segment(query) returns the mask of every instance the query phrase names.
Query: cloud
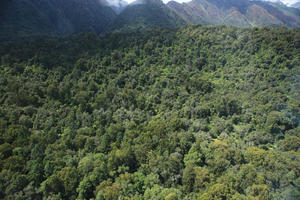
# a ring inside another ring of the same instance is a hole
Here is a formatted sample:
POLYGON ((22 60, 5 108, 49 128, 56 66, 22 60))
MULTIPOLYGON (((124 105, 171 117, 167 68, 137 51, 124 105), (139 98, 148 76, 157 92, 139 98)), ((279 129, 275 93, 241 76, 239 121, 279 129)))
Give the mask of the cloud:
MULTIPOLYGON (((290 5, 297 2, 300 2, 300 0, 281 0, 281 2, 286 3, 284 4, 290 5)), ((181 3, 185 2, 189 2, 192 0, 174 0, 181 3)), ((125 0, 129 3, 131 3, 136 0, 125 0)), ((172 0, 163 0, 165 4, 166 3, 172 0)), ((268 1, 275 2, 279 0, 265 0, 268 1)))
MULTIPOLYGON (((99 1, 105 3, 103 4, 108 4, 110 6, 120 7, 126 5, 126 2, 130 2, 127 0, 101 0, 99 1)), ((135 0, 131 0, 129 1, 133 1, 135 0)))
MULTIPOLYGON (((282 0, 280 1, 286 4, 289 5, 299 2, 299 0, 282 0)), ((276 2, 276 0, 268 0, 271 1, 276 2)))

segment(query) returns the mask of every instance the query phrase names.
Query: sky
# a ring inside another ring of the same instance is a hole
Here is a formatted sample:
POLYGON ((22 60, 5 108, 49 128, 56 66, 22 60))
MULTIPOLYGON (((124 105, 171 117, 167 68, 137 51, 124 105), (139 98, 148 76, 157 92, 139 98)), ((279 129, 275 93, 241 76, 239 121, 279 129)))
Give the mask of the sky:
MULTIPOLYGON (((281 0, 282 2, 289 5, 300 1, 300 0, 281 0)), ((192 0, 175 0, 175 1, 183 3, 181 2, 188 2, 192 0)), ((136 0, 124 0, 127 1, 129 3, 133 2, 134 1, 136 0)), ((162 0, 166 3, 171 0, 162 0)), ((271 1, 278 1, 276 0, 268 0, 271 1)))
MULTIPOLYGON (((175 1, 179 2, 183 3, 181 2, 187 2, 192 0, 175 0, 175 1)), ((134 1, 136 0, 124 0, 127 1, 129 3, 133 2, 134 1)), ((166 3, 171 0, 162 0, 166 3)))
MULTIPOLYGON (((299 2, 300 0, 281 0, 281 2, 286 3, 284 4, 290 5, 294 3, 299 2)), ((269 1, 273 2, 271 1, 275 2, 278 0, 269 0, 269 1)))

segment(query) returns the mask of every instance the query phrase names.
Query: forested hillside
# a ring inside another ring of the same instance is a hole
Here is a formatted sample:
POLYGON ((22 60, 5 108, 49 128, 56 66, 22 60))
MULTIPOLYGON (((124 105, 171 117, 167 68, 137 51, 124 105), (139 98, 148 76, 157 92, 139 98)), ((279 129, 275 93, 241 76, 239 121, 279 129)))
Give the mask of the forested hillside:
POLYGON ((154 30, 143 34, 135 33, 128 34, 116 33, 101 37, 86 33, 59 39, 23 41, 12 43, 1 43, 0 51, 0 199, 105 199, 109 200, 126 199, 144 200, 243 199, 287 199, 294 200, 300 198, 300 129, 299 125, 300 105, 300 30, 268 27, 248 29, 220 26, 191 26, 172 30, 154 30))
POLYGON ((106 1, 107 0, 65 0, 67 1, 59 0, 1 0, 0 5, 0 41, 17 40, 35 37, 54 37, 83 32, 94 32, 99 33, 104 31, 117 15, 106 1))
POLYGON ((113 31, 126 32, 148 31, 158 27, 163 28, 173 28, 187 24, 187 22, 182 18, 174 11, 171 9, 160 0, 138 0, 126 7, 116 18, 110 25, 107 30, 107 32, 113 31))
POLYGON ((263 1, 241 0, 192 0, 186 3, 180 3, 173 1, 169 1, 167 5, 161 0, 137 0, 128 5, 125 0, 18 0, 0 0, 0 42, 37 38, 49 38, 65 36, 85 32, 93 32, 97 34, 103 34, 111 32, 139 32, 148 31, 154 28, 174 28, 188 24, 196 24, 213 25, 222 24, 247 28, 254 27, 270 26, 296 28, 300 27, 300 9, 288 7, 284 4, 274 3, 263 1))

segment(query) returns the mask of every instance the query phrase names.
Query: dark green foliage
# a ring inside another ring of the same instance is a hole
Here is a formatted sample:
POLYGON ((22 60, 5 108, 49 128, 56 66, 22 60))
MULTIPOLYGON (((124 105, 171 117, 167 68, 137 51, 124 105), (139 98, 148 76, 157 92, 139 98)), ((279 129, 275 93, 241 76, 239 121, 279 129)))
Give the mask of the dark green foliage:
POLYGON ((23 38, 40 37, 50 37, 90 31, 99 33, 105 31, 108 25, 116 16, 116 14, 110 7, 106 6, 98 0, 90 0, 86 1, 70 0, 66 1, 56 0, 2 0, 0 4, 0 41, 9 40, 14 40, 23 38))
POLYGON ((268 27, 248 29, 220 26, 189 26, 173 30, 158 29, 142 33, 112 33, 99 37, 94 34, 81 34, 59 39, 23 41, 12 43, 1 43, 0 51, 0 199, 163 199, 298 199, 300 182, 299 129, 300 106, 299 99, 300 49, 299 42, 300 34, 299 29, 274 28, 268 27))

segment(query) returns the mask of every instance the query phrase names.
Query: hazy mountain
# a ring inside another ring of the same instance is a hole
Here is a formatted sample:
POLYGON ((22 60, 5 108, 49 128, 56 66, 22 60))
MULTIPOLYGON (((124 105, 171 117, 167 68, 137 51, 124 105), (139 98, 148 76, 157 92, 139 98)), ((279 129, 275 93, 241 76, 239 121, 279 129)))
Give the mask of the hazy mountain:
POLYGON ((155 27, 160 27, 171 28, 182 25, 187 23, 175 12, 166 5, 160 0, 138 0, 127 6, 116 18, 110 26, 109 30, 117 30, 128 31, 132 30, 143 29, 143 30, 155 27))
POLYGON ((167 5, 178 13, 182 17, 187 21, 194 24, 200 23, 205 24, 220 24, 233 25, 243 27, 248 27, 270 25, 276 26, 299 27, 300 25, 300 11, 294 8, 288 7, 281 3, 274 3, 262 1, 236 0, 193 0, 193 1, 186 3, 181 4, 174 1, 169 2, 167 5))
POLYGON ((291 7, 298 8, 300 9, 300 2, 299 2, 292 4, 291 7))
POLYGON ((98 0, 70 0, 66 1, 58 0, 8 0, 0 3, 0 40, 7 40, 25 37, 40 36, 50 36, 63 35, 87 31, 97 32, 98 33, 104 31, 109 23, 116 17, 116 14, 111 7, 98 0))
POLYGON ((121 0, 99 0, 103 2, 101 3, 110 7, 118 14, 128 5, 127 1, 121 0))
MULTIPOLYGON (((118 30, 119 31, 146 30, 156 27, 171 28, 189 23, 196 24, 223 24, 244 27, 262 26, 266 25, 296 27, 300 27, 300 10, 295 8, 288 7, 282 3, 278 2, 274 2, 242 0, 196 0, 186 3, 180 3, 172 1, 166 5, 160 0, 137 0, 129 5, 125 0, 29 0, 1 0, 0 5, 0 41, 41 36, 60 36, 82 32, 93 32, 100 33, 118 30)), ((296 3, 293 7, 297 7, 296 3)))
MULTIPOLYGON (((283 2, 279 0, 253 0, 254 1, 261 1, 269 3, 272 2, 270 3, 274 3, 282 5, 289 5, 287 4, 286 4, 283 2)), ((251 1, 253 1, 251 0, 249 0, 251 1)))

